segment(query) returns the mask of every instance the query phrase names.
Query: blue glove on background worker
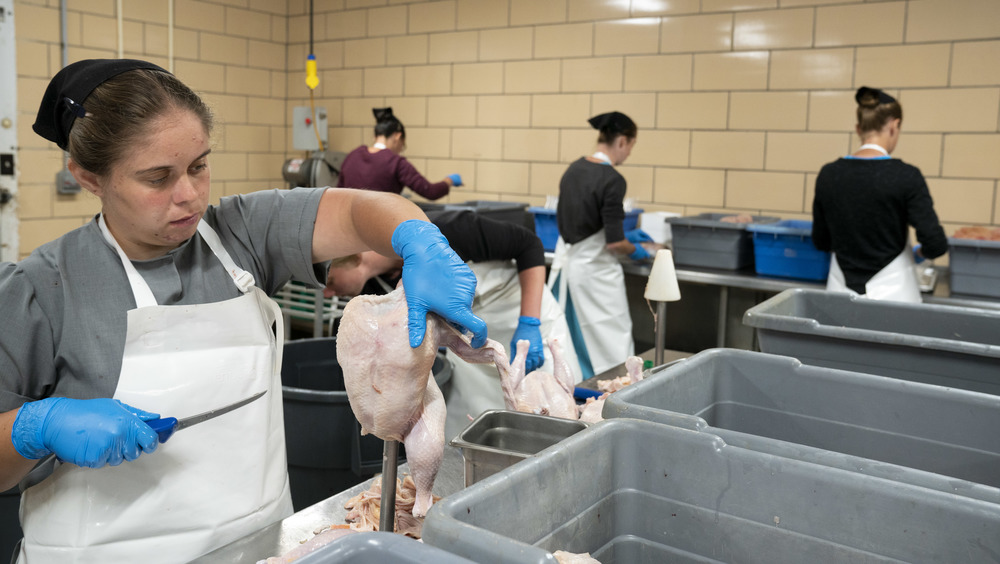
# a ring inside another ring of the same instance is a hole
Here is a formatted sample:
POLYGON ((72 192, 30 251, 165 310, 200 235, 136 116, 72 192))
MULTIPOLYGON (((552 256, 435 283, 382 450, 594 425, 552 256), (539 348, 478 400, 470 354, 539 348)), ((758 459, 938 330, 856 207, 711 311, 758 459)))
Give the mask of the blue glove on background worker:
POLYGON ((416 348, 422 343, 426 329, 426 314, 431 311, 439 315, 462 331, 468 330, 473 333, 471 344, 475 348, 483 347, 487 337, 486 323, 472 313, 471 307, 474 299, 477 280, 474 274, 449 245, 447 240, 436 226, 429 222, 418 220, 407 220, 398 225, 391 238, 392 249, 403 259, 402 280, 408 304, 408 325, 410 346, 416 348))
POLYGON ((913 256, 915 263, 919 264, 925 261, 926 259, 919 250, 922 248, 922 244, 917 244, 912 248, 913 256))
POLYGON ((647 233, 640 229, 634 229, 625 232, 625 236, 628 241, 636 245, 642 242, 653 242, 653 239, 647 233))
POLYGON ((640 244, 643 242, 653 242, 653 239, 646 233, 640 229, 635 229, 625 232, 625 236, 628 241, 634 244, 635 250, 628 255, 630 259, 639 261, 651 258, 651 254, 640 244))
POLYGON ((511 363, 516 353, 516 345, 519 340, 526 340, 530 342, 530 345, 526 361, 526 373, 529 373, 541 367, 545 363, 543 341, 540 329, 541 321, 537 318, 529 316, 520 316, 517 327, 514 333, 510 344, 511 358, 511 363))
POLYGON ((108 465, 117 466, 125 460, 131 461, 139 457, 142 452, 154 452, 159 444, 157 435, 145 421, 157 418, 158 414, 143 411, 113 399, 100 399, 80 400, 60 397, 25 403, 20 409, 12 427, 12 442, 19 454, 29 459, 39 459, 53 453, 62 461, 85 467, 98 468, 108 465))
POLYGON ((463 185, 462 179, 460 175, 458 174, 451 174, 447 176, 452 182, 454 187, 459 187, 463 185))

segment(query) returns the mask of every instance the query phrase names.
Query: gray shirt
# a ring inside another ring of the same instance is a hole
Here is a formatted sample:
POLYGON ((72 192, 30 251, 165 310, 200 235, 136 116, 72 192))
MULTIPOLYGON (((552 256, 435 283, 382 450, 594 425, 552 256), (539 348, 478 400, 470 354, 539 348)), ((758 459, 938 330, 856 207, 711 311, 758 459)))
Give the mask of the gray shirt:
MULTIPOLYGON (((56 396, 86 399, 113 396, 122 364, 128 311, 136 306, 123 266, 115 250, 104 238, 96 220, 36 249, 29 257, 18 263, 0 263, 0 412, 16 409, 24 402, 56 396)), ((236 263, 255 277, 256 285, 270 296, 292 278, 321 288, 326 278, 326 264, 312 264, 312 237, 319 201, 325 189, 298 188, 291 190, 272 190, 223 198, 218 206, 210 206, 204 216, 236 263)), ((240 296, 238 288, 198 233, 162 258, 132 262, 149 285, 160 305, 211 303, 240 296)))

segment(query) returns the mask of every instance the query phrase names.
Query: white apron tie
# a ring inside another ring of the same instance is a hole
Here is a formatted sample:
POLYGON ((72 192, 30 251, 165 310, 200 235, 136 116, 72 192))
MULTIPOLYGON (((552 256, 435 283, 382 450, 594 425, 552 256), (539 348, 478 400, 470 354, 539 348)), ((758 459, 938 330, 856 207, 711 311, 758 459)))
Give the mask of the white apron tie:
POLYGON ((62 462, 48 478, 23 492, 21 513, 25 536, 18 559, 23 564, 78 562, 122 562, 169 563, 186 562, 292 514, 286 469, 280 375, 283 322, 277 305, 254 285, 253 276, 236 265, 211 227, 203 219, 197 229, 242 292, 241 297, 207 304, 161 306, 100 218, 101 229, 120 255, 138 307, 127 312, 127 333, 121 372, 114 397, 137 408, 181 418, 231 404, 262 390, 269 392, 260 400, 175 434, 155 452, 115 467, 89 469, 62 462))
MULTIPOLYGON (((604 229, 577 243, 569 245, 560 237, 557 244, 548 282, 549 289, 558 280, 559 286, 558 299, 565 312, 567 293, 571 298, 576 316, 587 348, 591 366, 595 375, 621 364, 634 353, 634 343, 632 337, 632 325, 626 293, 622 266, 612 253, 606 250, 604 229)), ((583 351, 577 349, 578 358, 583 356, 583 351)))
MULTIPOLYGON (((911 247, 907 244, 902 253, 872 277, 866 284, 866 298, 895 301, 910 303, 923 303, 915 271, 915 263, 911 247)), ((827 290, 846 292, 857 295, 854 291, 847 287, 843 273, 839 266, 835 254, 831 254, 831 260, 827 283, 827 290)))

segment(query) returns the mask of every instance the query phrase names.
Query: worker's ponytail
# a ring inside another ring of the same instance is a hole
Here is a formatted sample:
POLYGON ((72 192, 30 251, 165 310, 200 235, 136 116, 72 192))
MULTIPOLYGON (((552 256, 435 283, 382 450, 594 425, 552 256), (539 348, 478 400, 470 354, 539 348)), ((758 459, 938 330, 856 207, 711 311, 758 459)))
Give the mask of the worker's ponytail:
POLYGON ((401 133, 402 140, 405 140, 405 128, 399 119, 394 116, 390 106, 385 108, 373 108, 373 114, 376 119, 375 134, 376 137, 383 136, 387 138, 397 133, 401 133))

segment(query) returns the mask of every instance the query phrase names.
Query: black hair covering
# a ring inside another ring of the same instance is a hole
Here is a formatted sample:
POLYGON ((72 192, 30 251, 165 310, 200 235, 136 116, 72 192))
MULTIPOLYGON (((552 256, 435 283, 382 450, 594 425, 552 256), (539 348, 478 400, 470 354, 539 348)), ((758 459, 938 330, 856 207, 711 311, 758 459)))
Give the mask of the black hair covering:
POLYGON ((69 132, 77 117, 85 117, 86 111, 83 104, 92 91, 106 81, 120 74, 131 70, 146 69, 169 72, 157 65, 145 61, 130 59, 87 59, 70 64, 59 71, 51 80, 43 96, 33 128, 38 135, 57 144, 63 150, 67 149, 69 132))
POLYGON ((373 108, 372 112, 377 122, 389 120, 393 120, 395 116, 393 114, 391 106, 384 108, 373 108))
POLYGON ((634 122, 626 115, 618 111, 614 111, 592 117, 588 121, 593 128, 598 130, 616 134, 635 128, 634 122))
POLYGON ((861 104, 863 98, 870 96, 876 97, 879 104, 886 104, 896 102, 896 99, 890 95, 879 89, 862 86, 856 91, 855 99, 858 104, 861 104))

